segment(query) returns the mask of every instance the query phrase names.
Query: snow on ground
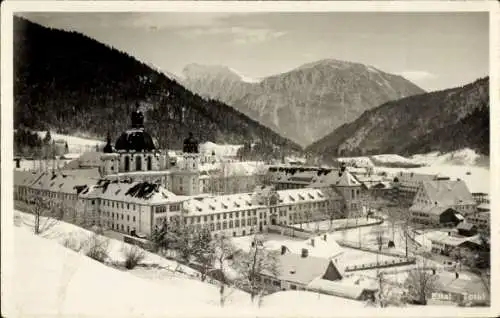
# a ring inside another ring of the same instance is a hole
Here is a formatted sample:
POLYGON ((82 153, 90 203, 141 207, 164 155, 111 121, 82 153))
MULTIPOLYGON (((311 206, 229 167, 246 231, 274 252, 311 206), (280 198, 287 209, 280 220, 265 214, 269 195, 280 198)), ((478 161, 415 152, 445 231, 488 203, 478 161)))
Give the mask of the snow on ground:
POLYGON ((451 178, 464 180, 468 187, 470 192, 475 193, 475 192, 490 193, 490 172, 489 168, 474 166, 443 164, 436 164, 431 166, 425 166, 417 168, 401 169, 403 168, 393 168, 379 167, 375 168, 375 172, 385 172, 389 175, 393 176, 402 171, 407 171, 426 174, 440 174, 451 178))
POLYGON ((263 301, 263 306, 272 309, 276 308, 277 309, 282 308, 284 305, 298 317, 303 315, 306 316, 310 315, 310 307, 322 308, 326 310, 336 311, 337 310, 346 310, 364 308, 366 307, 366 303, 358 301, 316 293, 301 291, 281 291, 268 296, 263 301))
POLYGON ((260 310, 251 304, 248 294, 235 289, 231 292, 224 308, 219 307, 218 287, 200 281, 177 277, 164 277, 160 275, 144 279, 130 273, 109 267, 57 244, 54 240, 34 235, 27 227, 14 227, 14 265, 13 286, 11 303, 18 316, 102 316, 103 312, 107 317, 125 317, 151 315, 178 317, 198 315, 219 317, 223 316, 232 317, 238 310, 238 316, 272 313, 281 315, 289 313, 295 315, 298 309, 308 313, 326 313, 335 308, 362 308, 363 303, 337 297, 306 292, 279 292, 263 298, 260 310), (297 305, 290 309, 290 303, 297 305))
POLYGON ((216 144, 212 142, 207 142, 200 144, 200 152, 203 153, 212 154, 212 152, 215 152, 215 155, 220 157, 224 156, 228 156, 233 157, 237 155, 237 151, 244 145, 219 144, 216 144))
MULTIPOLYGON (((43 237, 56 241, 62 245, 69 238, 75 242, 83 242, 90 237, 93 233, 87 230, 72 224, 60 221, 44 233, 43 237)), ((124 247, 130 247, 130 245, 120 240, 109 238, 109 254, 110 262, 123 262, 125 259, 122 251, 124 247)), ((156 254, 148 252, 146 252, 146 257, 141 263, 151 265, 155 264, 166 268, 175 269, 179 263, 164 258, 156 254)), ((23 220, 25 224, 33 224, 33 215, 19 211, 15 211, 23 220)), ((189 267, 181 265, 180 267, 184 273, 196 276, 197 272, 189 267)))
POLYGON ((333 221, 328 220, 324 220, 317 222, 309 222, 294 224, 290 226, 300 229, 301 228, 309 231, 313 231, 317 229, 321 231, 325 231, 338 228, 352 226, 363 225, 376 222, 379 220, 371 218, 362 217, 360 218, 338 219, 331 220, 333 221))
POLYGON ((362 156, 358 156, 360 157, 344 157, 338 158, 336 159, 340 162, 345 162, 346 164, 355 165, 358 167, 373 167, 374 165, 371 159, 368 157, 362 156))
POLYGON ((377 155, 371 156, 371 157, 375 163, 379 163, 384 164, 382 163, 388 164, 386 163, 393 164, 414 164, 416 163, 412 160, 396 154, 379 154, 381 155, 377 155))
POLYGON ((410 158, 414 162, 428 165, 441 164, 469 165, 470 166, 476 165, 482 156, 471 149, 467 148, 455 151, 448 153, 433 152, 425 154, 420 154, 414 155, 410 158))
MULTIPOLYGON (((15 228, 15 263, 13 291, 18 316, 66 316, 87 315, 124 317, 137 316, 145 313, 164 316, 168 314, 174 317, 188 313, 221 311, 218 307, 218 289, 214 286, 187 279, 169 280, 168 284, 144 280, 128 273, 116 270, 41 237, 36 237, 25 228, 15 228)), ((242 292, 233 293, 234 303, 231 298, 227 308, 235 306, 239 307, 248 303, 248 296, 242 292)))
MULTIPOLYGON (((86 138, 77 137, 69 135, 59 134, 51 131, 51 136, 52 140, 63 140, 68 143, 68 147, 70 152, 81 153, 87 151, 94 150, 96 145, 102 146, 106 144, 106 141, 86 138)), ((35 131, 42 139, 46 136, 46 131, 35 131)))

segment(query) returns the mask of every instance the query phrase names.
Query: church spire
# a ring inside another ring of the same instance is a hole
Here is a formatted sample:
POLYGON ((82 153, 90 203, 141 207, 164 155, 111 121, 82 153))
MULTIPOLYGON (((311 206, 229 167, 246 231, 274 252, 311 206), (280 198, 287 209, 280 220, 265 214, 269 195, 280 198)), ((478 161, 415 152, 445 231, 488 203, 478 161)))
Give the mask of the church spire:
POLYGON ((131 115, 131 122, 132 128, 144 128, 144 116, 140 109, 140 106, 138 102, 136 102, 136 109, 131 115))
POLYGON ((111 143, 111 137, 109 132, 108 130, 107 139, 107 143, 104 148, 103 151, 105 153, 112 153, 113 151, 111 143))

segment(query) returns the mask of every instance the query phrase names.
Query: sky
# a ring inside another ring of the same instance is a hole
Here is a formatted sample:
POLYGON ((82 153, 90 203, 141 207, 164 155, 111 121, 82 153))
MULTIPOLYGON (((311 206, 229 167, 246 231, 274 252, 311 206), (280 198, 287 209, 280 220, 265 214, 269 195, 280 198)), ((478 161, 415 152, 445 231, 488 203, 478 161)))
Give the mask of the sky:
POLYGON ((155 66, 165 72, 181 75, 184 67, 191 63, 227 66, 250 78, 259 78, 289 71, 305 63, 328 58, 357 62, 373 66, 383 71, 401 75, 428 91, 443 89, 463 85, 489 74, 489 29, 488 13, 470 12, 459 13, 355 12, 223 13, 192 13, 170 12, 154 13, 140 12, 96 13, 44 13, 23 13, 24 17, 43 25, 68 30, 75 30, 128 53, 140 60, 155 66))

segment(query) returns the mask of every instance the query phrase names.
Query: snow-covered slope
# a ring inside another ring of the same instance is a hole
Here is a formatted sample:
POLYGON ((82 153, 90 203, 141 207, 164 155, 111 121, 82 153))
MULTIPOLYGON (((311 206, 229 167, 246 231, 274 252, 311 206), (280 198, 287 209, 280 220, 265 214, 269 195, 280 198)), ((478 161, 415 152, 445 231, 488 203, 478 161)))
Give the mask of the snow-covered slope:
POLYGON ((15 256, 14 293, 17 316, 72 316, 81 315, 127 317, 145 314, 175 317, 182 314, 220 311, 217 305, 217 288, 197 281, 183 280, 175 284, 161 284, 139 278, 131 274, 113 269, 43 238, 35 236, 24 228, 15 228, 15 256))
POLYGON ((208 142, 200 144, 200 152, 207 154, 212 154, 212 152, 215 152, 215 155, 219 157, 228 156, 233 157, 237 155, 237 150, 244 146, 242 145, 218 144, 216 144, 212 142, 208 142))
POLYGON ((411 161, 415 163, 419 163, 428 165, 439 164, 469 165, 470 166, 480 164, 489 159, 479 154, 473 150, 468 148, 464 149, 455 151, 448 153, 433 152, 425 154, 421 154, 415 155, 411 157, 411 161))
MULTIPOLYGON (((69 152, 74 153, 81 153, 87 151, 95 150, 96 145, 103 146, 107 143, 103 140, 99 140, 86 138, 77 137, 69 135, 59 134, 51 131, 51 136, 52 140, 63 140, 68 144, 69 152)), ((42 140, 46 135, 47 131, 36 131, 42 140)))

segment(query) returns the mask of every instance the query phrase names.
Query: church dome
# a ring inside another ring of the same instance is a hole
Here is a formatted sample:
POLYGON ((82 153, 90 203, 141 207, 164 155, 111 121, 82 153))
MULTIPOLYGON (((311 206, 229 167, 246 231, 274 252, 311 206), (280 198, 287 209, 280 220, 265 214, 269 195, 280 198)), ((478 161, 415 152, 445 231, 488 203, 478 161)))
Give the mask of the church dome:
POLYGON ((136 105, 137 108, 136 111, 131 113, 131 128, 128 130, 122 133, 116 141, 115 146, 115 151, 124 151, 149 152, 157 149, 158 147, 157 141, 152 138, 144 129, 144 116, 140 109, 138 102, 136 105))
POLYGON ((142 150, 147 152, 155 150, 157 148, 153 139, 148 133, 141 129, 131 129, 122 133, 115 143, 115 150, 120 151, 120 150, 141 152, 142 150))

